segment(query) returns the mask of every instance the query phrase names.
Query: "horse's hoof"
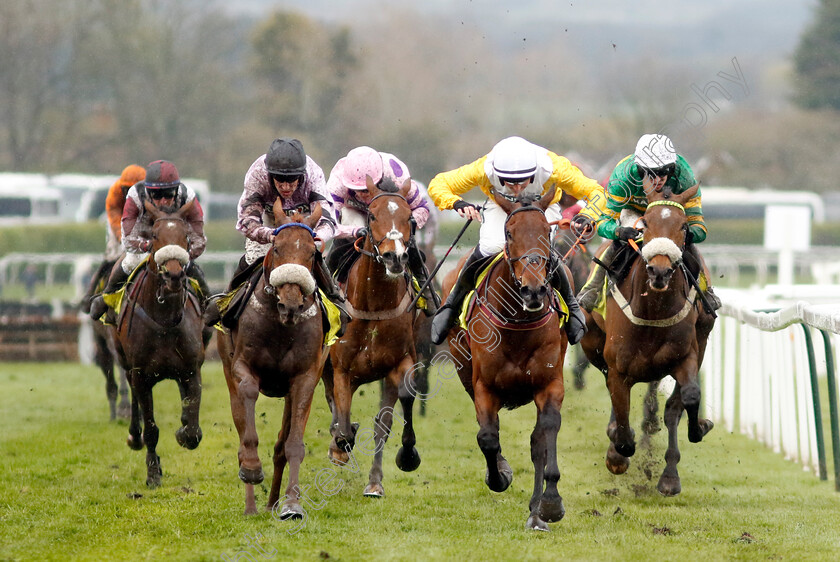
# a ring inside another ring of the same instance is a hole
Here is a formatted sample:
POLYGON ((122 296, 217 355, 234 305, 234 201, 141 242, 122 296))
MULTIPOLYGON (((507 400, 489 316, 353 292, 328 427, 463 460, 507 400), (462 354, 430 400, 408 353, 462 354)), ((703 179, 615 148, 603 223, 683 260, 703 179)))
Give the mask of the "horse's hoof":
POLYGON ((376 484, 368 484, 365 489, 363 493, 364 497, 380 498, 384 498, 385 495, 384 488, 380 482, 376 484))
POLYGON ((162 470, 159 461, 159 456, 156 462, 152 463, 147 466, 147 478, 146 483, 147 487, 151 488, 155 488, 161 485, 162 470))
POLYGON ((404 446, 399 448, 396 458, 396 464, 399 469, 405 472, 410 472, 416 470, 419 466, 421 462, 420 456, 415 447, 411 447, 411 449, 406 449, 404 446))
POLYGON ((117 418, 125 420, 130 420, 131 416, 131 408, 130 403, 126 402, 118 404, 116 412, 117 418))
POLYGON ((254 469, 249 469, 245 467, 240 467, 239 473, 239 477, 244 483, 249 484, 257 484, 261 483, 264 479, 264 474, 261 466, 254 469))
POLYGON ((526 523, 526 529, 529 530, 549 532, 550 530, 546 522, 541 519, 538 515, 531 514, 528 519, 526 523))
POLYGON ((629 468, 630 462, 628 458, 618 453, 614 444, 611 443, 608 449, 605 461, 607 467, 610 472, 616 475, 624 474, 627 470, 629 468))
POLYGON ((681 483, 678 475, 672 476, 667 476, 663 473, 658 482, 657 489, 663 496, 670 497, 678 495, 681 491, 681 483))
POLYGON ((636 447, 634 442, 627 443, 620 443, 615 445, 616 452, 621 455, 628 458, 633 456, 635 453, 636 447))
POLYGON ((176 440, 180 446, 190 450, 197 448, 202 438, 202 432, 199 427, 195 434, 188 434, 186 430, 186 426, 182 426, 176 430, 175 434, 176 440))
POLYGON ((498 493, 504 492, 510 485, 513 479, 513 471, 509 464, 504 457, 500 457, 497 463, 497 469, 499 473, 499 482, 491 482, 489 470, 486 470, 485 477, 485 483, 491 490, 498 493))
POLYGON ((544 497, 540 500, 538 513, 541 520, 548 523, 560 521, 565 516, 565 510, 562 499, 559 495, 555 498, 551 499, 547 499, 544 497))
POLYGON ((297 503, 288 503, 283 505, 279 512, 279 518, 284 521, 286 520, 301 519, 305 516, 305 512, 301 505, 297 503))
POLYGON ((337 449, 333 449, 331 446, 328 453, 328 458, 333 464, 342 465, 346 465, 350 460, 349 454, 345 451, 337 449))
POLYGON ((702 439, 707 433, 713 429, 714 424, 711 420, 705 419, 699 419, 697 429, 693 431, 689 428, 688 436, 690 442, 695 443, 702 441, 702 439))
POLYGON ((136 438, 129 433, 127 440, 127 445, 133 450, 141 450, 144 446, 144 442, 141 435, 136 438))

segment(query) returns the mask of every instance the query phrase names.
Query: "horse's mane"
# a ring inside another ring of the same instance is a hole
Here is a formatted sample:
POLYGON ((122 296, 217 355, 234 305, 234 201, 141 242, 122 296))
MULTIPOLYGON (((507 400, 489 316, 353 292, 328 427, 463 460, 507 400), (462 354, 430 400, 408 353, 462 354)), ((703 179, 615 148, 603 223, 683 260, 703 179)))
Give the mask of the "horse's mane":
POLYGON ((542 195, 537 193, 522 193, 517 197, 516 201, 522 204, 523 207, 528 206, 534 205, 535 202, 541 199, 542 195))

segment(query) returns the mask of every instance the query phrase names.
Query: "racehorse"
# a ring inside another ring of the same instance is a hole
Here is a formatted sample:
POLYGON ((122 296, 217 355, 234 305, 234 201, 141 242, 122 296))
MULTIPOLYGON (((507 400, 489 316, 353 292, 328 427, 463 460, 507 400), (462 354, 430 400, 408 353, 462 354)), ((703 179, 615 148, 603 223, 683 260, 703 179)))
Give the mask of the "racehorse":
POLYGON ((680 457, 677 439, 677 428, 683 409, 688 413, 688 441, 699 442, 714 426, 710 420, 699 418, 700 394, 698 371, 703 359, 708 336, 714 324, 714 316, 703 311, 697 290, 689 280, 682 263, 688 229, 684 205, 698 191, 696 186, 679 195, 668 190, 648 194, 648 208, 636 225, 644 231, 644 246, 635 258, 627 276, 611 286, 606 299, 606 318, 597 312, 586 313, 588 331, 580 343, 591 363, 604 373, 612 401, 612 414, 607 430, 610 443, 606 457, 606 466, 614 474, 624 473, 635 450, 634 432, 629 423, 630 389, 637 382, 657 383, 668 374, 676 381, 675 389, 666 402, 664 418, 668 433, 668 446, 665 454, 666 466, 656 487, 665 496, 680 494, 681 488, 677 467, 680 457))
POLYGON ((330 360, 324 370, 325 393, 332 412, 330 458, 341 465, 346 463, 356 442, 358 425, 350 422, 352 395, 363 384, 385 379, 379 411, 375 418, 372 442, 374 458, 364 496, 384 497, 382 456, 395 414, 393 408, 398 397, 403 411, 402 445, 396 457, 396 464, 402 471, 413 471, 420 465, 420 457, 415 447, 412 410, 416 393, 411 372, 416 360, 413 326, 416 310, 409 308, 412 298, 406 265, 408 260, 406 249, 411 237, 411 209, 406 199, 410 186, 409 179, 399 188, 386 178, 378 188, 368 176, 367 187, 371 197, 363 247, 358 249, 362 254, 350 269, 346 285, 347 307, 352 319, 348 324, 345 333, 330 350, 330 360))
POLYGON ((150 257, 131 286, 126 288, 127 302, 115 328, 115 345, 120 364, 126 370, 132 396, 128 443, 132 449, 139 450, 146 445, 147 485, 154 488, 160 484, 161 476, 160 458, 156 453, 159 430, 154 418, 152 387, 162 379, 174 379, 178 385, 182 402, 181 426, 174 434, 180 446, 194 450, 202 439, 202 432, 198 422, 201 396, 201 369, 204 359, 208 333, 203 333, 202 311, 196 296, 187 289, 188 280, 185 269, 189 261, 188 244, 188 225, 183 217, 193 202, 170 214, 157 209, 147 200, 145 210, 153 220, 150 257), (143 424, 142 436, 140 430, 141 415, 143 424))
MULTIPOLYGON (((318 204, 308 217, 296 212, 290 217, 276 212, 276 225, 272 246, 263 260, 263 273, 238 322, 228 334, 219 334, 217 341, 229 392, 232 416, 239 435, 239 477, 246 485, 246 515, 257 514, 253 486, 263 481, 264 476, 258 453, 258 438, 255 422, 255 403, 260 393, 270 397, 285 397, 283 420, 273 454, 274 474, 266 508, 279 513, 279 519, 303 518, 305 512, 300 504, 299 472, 305 453, 303 437, 315 389, 320 379, 327 352, 324 343, 323 315, 312 271, 316 252, 314 228, 321 217, 321 208, 318 204), (279 491, 287 462, 289 466, 289 480, 283 504, 279 504, 279 491)), ((282 200, 278 199, 273 208, 282 210, 282 200)))
MULTIPOLYGON (((505 246, 503 254, 493 263, 476 290, 476 298, 465 317, 468 331, 459 326, 449 331, 448 340, 451 354, 460 379, 474 403, 479 427, 477 440, 487 464, 485 482, 492 491, 501 492, 508 488, 513 478, 512 469, 501 453, 498 412, 503 407, 511 409, 533 402, 537 409, 537 423, 531 435, 531 456, 534 466, 534 490, 529 503, 530 513, 525 526, 530 529, 549 531, 547 523, 559 521, 566 514, 556 486, 560 476, 557 458, 557 437, 561 422, 560 412, 564 397, 563 365, 568 339, 561 325, 563 307, 549 283, 550 245, 550 227, 544 213, 556 193, 554 188, 537 201, 515 202, 496 196, 496 202, 508 215, 504 226, 505 246)), ((452 270, 445 280, 444 291, 448 293, 458 272, 452 270)))
POLYGON ((129 419, 131 408, 128 396, 129 392, 126 372, 117 361, 117 366, 119 373, 119 387, 116 381, 114 368, 116 353, 113 339, 114 335, 108 326, 98 321, 91 321, 94 350, 93 361, 102 371, 106 381, 106 395, 109 403, 110 415, 110 420, 113 421, 118 417, 122 419, 129 419), (120 400, 117 405, 118 395, 120 400))

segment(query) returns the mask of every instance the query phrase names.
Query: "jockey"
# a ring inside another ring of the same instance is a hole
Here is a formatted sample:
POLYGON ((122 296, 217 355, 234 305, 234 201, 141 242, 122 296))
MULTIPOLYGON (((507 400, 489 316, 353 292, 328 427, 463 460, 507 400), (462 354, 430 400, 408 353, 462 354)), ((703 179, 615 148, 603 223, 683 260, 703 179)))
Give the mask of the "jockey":
MULTIPOLYGON (((399 188, 411 175, 406 165, 393 154, 378 151, 367 146, 361 146, 353 149, 336 163, 330 174, 327 186, 336 205, 337 214, 340 218, 332 248, 327 259, 330 268, 340 281, 344 281, 351 265, 355 239, 361 235, 367 222, 368 208, 371 198, 366 185, 366 177, 370 176, 377 186, 386 177, 392 180, 399 188)), ((412 236, 416 229, 423 229, 430 216, 429 204, 422 194, 417 182, 411 179, 407 200, 412 212, 412 236)), ((421 287, 427 282, 428 274, 425 264, 425 257, 418 248, 413 235, 407 246, 409 268, 421 287)), ((429 316, 435 312, 434 295, 426 298, 426 312, 429 316)))
MULTIPOLYGON (((203 211, 194 191, 180 181, 178 170, 173 163, 163 160, 157 160, 148 165, 145 172, 145 179, 138 182, 128 190, 121 220, 122 238, 125 254, 114 266, 103 294, 116 292, 123 286, 134 269, 147 257, 152 244, 151 235, 152 219, 146 214, 144 204, 148 199, 154 207, 172 213, 192 201, 196 201, 184 218, 189 226, 189 248, 190 262, 186 269, 187 276, 196 280, 200 287, 202 301, 210 294, 202 270, 195 261, 204 251, 206 246, 203 211)), ((92 300, 90 316, 97 320, 107 311, 108 307, 101 294, 92 300)))
MULTIPOLYGON (((497 254, 505 248, 504 227, 507 215, 492 199, 493 193, 511 200, 523 194, 543 195, 554 186, 558 188, 551 206, 545 211, 549 222, 560 219, 561 213, 558 203, 565 190, 578 199, 587 199, 588 205, 574 218, 573 225, 583 235, 594 236, 594 219, 600 215, 605 204, 603 188, 594 180, 587 177, 565 158, 520 137, 508 137, 497 143, 490 153, 471 163, 451 171, 439 173, 430 183, 428 192, 439 209, 455 209, 461 217, 482 222, 478 244, 462 268, 458 279, 445 303, 439 310, 432 323, 432 342, 439 345, 457 321, 463 299, 472 288, 477 273, 488 260, 484 259, 497 254), (482 210, 459 196, 477 186, 491 199, 482 210)), ((557 256, 552 251, 549 271, 551 286, 558 290, 569 308, 569 318, 565 325, 570 344, 577 343, 585 332, 585 320, 574 297, 569 279, 557 256)))
MULTIPOLYGON (((633 227, 621 225, 619 221, 622 210, 627 209, 643 214, 647 207, 647 194, 653 190, 660 191, 666 187, 676 194, 681 193, 697 184, 691 168, 683 156, 676 153, 671 139, 662 134, 643 134, 639 140, 634 153, 621 160, 612 172, 607 187, 607 208, 596 228, 601 237, 616 241, 625 241, 638 238, 642 233, 633 227)), ((696 279, 700 271, 706 271, 705 263, 694 245, 705 241, 708 231, 703 220, 700 189, 696 195, 685 204, 689 230, 686 235, 685 255, 691 257, 685 263, 696 279)), ((579 293, 580 305, 589 312, 596 306, 606 271, 603 267, 596 267, 595 271, 579 293)), ((617 244, 611 244, 599 259, 606 266, 611 265, 617 250, 617 244)), ((720 308, 720 302, 709 284, 705 294, 714 309, 720 308)), ((706 282, 710 282, 708 273, 706 282)))
MULTIPOLYGON (((314 203, 321 205, 322 215, 315 229, 318 239, 313 274, 318 286, 332 303, 341 304, 346 300, 329 274, 320 251, 333 236, 335 228, 333 201, 326 188, 324 175, 320 166, 305 153, 303 145, 298 139, 286 138, 276 138, 271 144, 266 154, 260 156, 253 162, 245 176, 244 189, 238 204, 238 217, 236 228, 245 235, 245 253, 241 259, 227 290, 233 291, 247 278, 242 275, 252 270, 255 263, 261 262, 271 247, 275 225, 275 212, 279 211, 289 215, 296 211, 309 214, 314 203), (274 204, 279 196, 282 201, 282 209, 275 209, 274 204)), ((212 300, 204 317, 205 324, 212 326, 218 322, 220 314, 216 302, 212 300)), ((343 308, 338 306, 344 316, 343 308)))
POLYGON ((110 272, 116 262, 124 252, 121 242, 121 219, 126 199, 126 194, 130 187, 145 178, 145 169, 141 166, 132 164, 124 168, 119 179, 109 189, 106 200, 106 213, 109 225, 106 231, 106 247, 103 260, 97 270, 91 277, 87 291, 81 300, 81 310, 86 313, 90 313, 91 301, 100 280, 110 272))

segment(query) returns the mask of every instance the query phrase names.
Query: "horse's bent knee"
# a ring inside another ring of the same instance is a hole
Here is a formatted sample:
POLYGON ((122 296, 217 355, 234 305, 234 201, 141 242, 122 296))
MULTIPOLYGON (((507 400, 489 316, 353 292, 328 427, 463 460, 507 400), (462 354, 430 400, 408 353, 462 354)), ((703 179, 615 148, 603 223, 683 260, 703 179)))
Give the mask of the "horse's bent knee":
POLYGON ((701 394, 700 387, 695 382, 681 387, 680 392, 683 406, 687 408, 699 405, 701 394))

